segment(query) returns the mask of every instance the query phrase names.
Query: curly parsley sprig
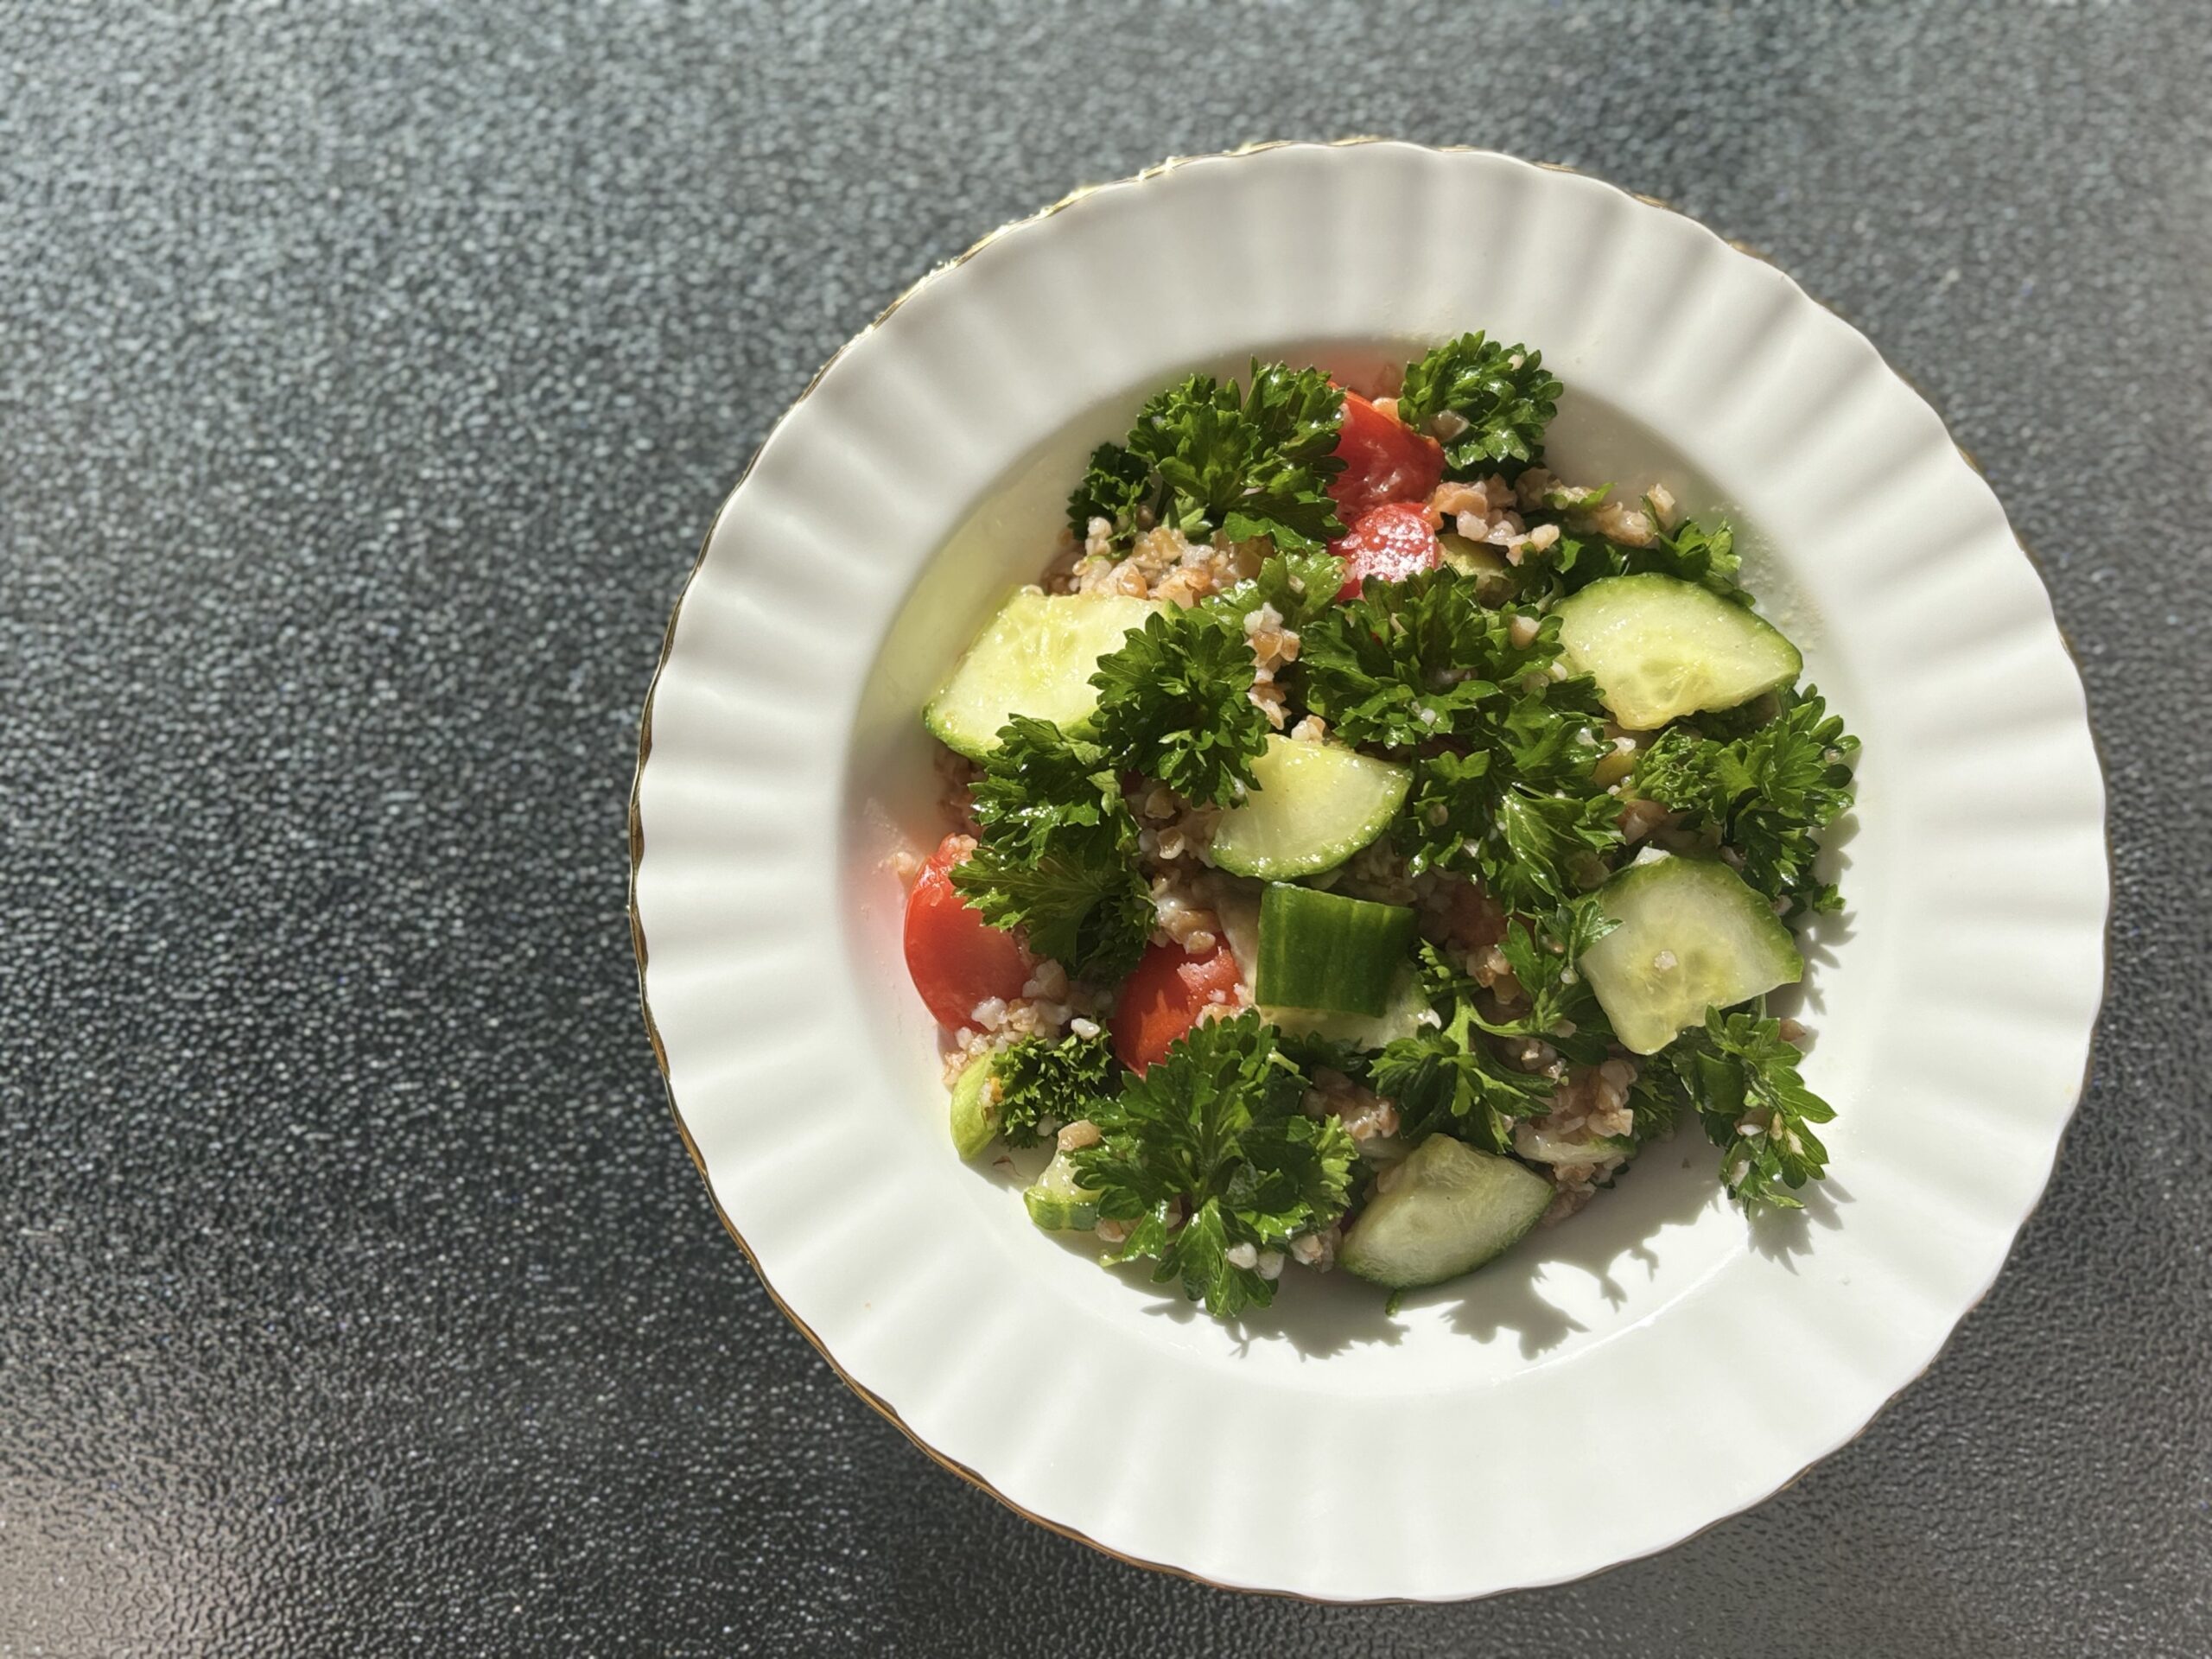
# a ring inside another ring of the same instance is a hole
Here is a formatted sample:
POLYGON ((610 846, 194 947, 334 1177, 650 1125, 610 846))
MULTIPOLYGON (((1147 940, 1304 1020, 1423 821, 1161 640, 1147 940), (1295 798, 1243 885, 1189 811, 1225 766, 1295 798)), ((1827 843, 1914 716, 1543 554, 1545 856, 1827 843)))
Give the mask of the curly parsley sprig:
POLYGON ((1815 836, 1849 808, 1854 796, 1853 770, 1859 743, 1827 709, 1816 688, 1778 693, 1774 717, 1736 737, 1707 736, 1692 724, 1671 728, 1639 757, 1633 777, 1636 791, 1682 814, 1690 827, 1704 827, 1742 857, 1742 874, 1752 887, 1783 906, 1786 918, 1840 908, 1842 899, 1835 884, 1819 882, 1812 869, 1820 849, 1815 836))
POLYGON ((1078 977, 1116 980, 1133 968, 1150 934, 1155 913, 1135 860, 1136 829, 1108 751, 1095 741, 1067 735, 1049 721, 1016 715, 1003 729, 975 787, 975 810, 980 834, 975 853, 951 871, 952 883, 995 927, 1026 929, 1033 950, 1061 962, 1078 977))
POLYGON ((1120 1071, 1108 1038, 1103 1033, 1088 1037, 1071 1034, 1057 1039, 1033 1034, 1019 1039, 994 1056, 990 1077, 998 1091, 997 1112, 1001 1135, 1010 1145, 1020 1148, 1036 1145, 1049 1126, 1085 1118, 1118 1088, 1120 1071))
POLYGON ((1421 944, 1418 971, 1437 1023, 1388 1044, 1370 1063, 1368 1081, 1374 1090, 1394 1101, 1400 1115, 1401 1133, 1409 1142, 1433 1130, 1446 1130, 1495 1153, 1510 1152, 1513 1122, 1542 1115, 1550 1109, 1556 1079, 1510 1067, 1496 1052, 1475 1007, 1476 986, 1432 944, 1421 944))
POLYGON ((1473 868, 1509 910, 1542 910, 1572 898, 1603 877, 1602 857, 1619 844, 1617 803, 1593 783, 1605 715, 1594 683, 1586 677, 1553 677, 1560 651, 1558 620, 1481 605, 1476 581, 1446 566, 1371 591, 1319 620, 1304 635, 1298 681, 1304 699, 1344 741, 1414 751, 1414 785, 1395 836, 1412 870, 1473 868))
POLYGON ((1579 966, 1581 955, 1618 925, 1592 899, 1560 906, 1547 914, 1512 918, 1498 944, 1522 994, 1522 1011, 1508 1020, 1491 1021, 1477 1016, 1477 1022, 1492 1034, 1545 1041, 1573 1064, 1597 1065, 1609 1058, 1615 1036, 1602 1007, 1579 966))
POLYGON ((1397 405, 1399 417, 1411 427, 1436 432, 1443 442, 1447 471, 1454 479, 1480 476, 1497 472, 1515 475, 1541 454, 1544 434, 1564 387, 1543 365, 1541 352, 1490 340, 1477 331, 1440 346, 1408 366, 1397 405))
MULTIPOLYGON (((1716 522, 1709 527, 1686 518, 1669 530, 1656 530, 1650 543, 1637 548, 1591 531, 1565 531, 1544 557, 1544 567, 1554 576, 1558 593, 1573 593, 1599 579, 1622 575, 1654 573, 1698 584, 1733 602, 1748 606, 1751 597, 1738 581, 1742 560, 1735 550, 1733 531, 1726 523, 1716 522)), ((1660 515, 1646 505, 1656 524, 1660 515)), ((1593 503, 1586 500, 1579 505, 1585 510, 1593 503)))
POLYGON ((1338 738, 1356 745, 1408 749, 1479 725, 1482 709, 1547 672, 1558 654, 1558 623, 1549 618, 1516 640, 1516 613, 1481 605, 1476 581, 1445 565, 1391 584, 1370 584, 1361 596, 1317 616, 1302 638, 1298 682, 1306 706, 1326 718, 1338 738))
POLYGON ((1199 608, 1219 615, 1242 627, 1244 617, 1264 604, 1273 607, 1286 628, 1302 630, 1332 610, 1344 579, 1344 561, 1331 553, 1310 552, 1278 553, 1267 558, 1255 575, 1201 601, 1199 608))
POLYGON ((1264 751, 1271 728, 1265 715, 1249 698, 1255 675, 1253 653, 1241 624, 1221 613, 1194 607, 1154 613, 1141 629, 1132 630, 1117 650, 1100 660, 1090 682, 1100 692, 1093 724, 1097 739, 1119 766, 1158 780, 1190 800, 1231 805, 1253 782, 1251 761, 1264 751))
POLYGON ((1344 395, 1320 371, 1253 361, 1245 388, 1198 373, 1147 401, 1124 443, 1100 445, 1069 505, 1069 524, 1080 539, 1094 518, 1108 521, 1115 543, 1125 546, 1147 525, 1171 525, 1194 541, 1219 533, 1233 542, 1266 537, 1282 550, 1319 550, 1344 531, 1327 493, 1328 483, 1344 464, 1334 455, 1344 395))
POLYGON ((1220 1319, 1271 1301, 1274 1282, 1231 1258, 1239 1245, 1250 1247, 1249 1258, 1336 1221, 1346 1206, 1357 1151, 1337 1117, 1308 1118, 1300 1109, 1306 1079, 1275 1046, 1274 1028, 1253 1010, 1231 1019, 1201 1022, 1116 1096, 1091 1109, 1102 1141, 1071 1154, 1078 1180, 1096 1193, 1101 1216, 1131 1226, 1113 1260, 1155 1259, 1154 1282, 1180 1281, 1185 1294, 1220 1319))
POLYGON ((1722 1179, 1730 1193, 1747 1208, 1802 1208, 1793 1192, 1824 1176, 1827 1153, 1810 1126, 1834 1119, 1834 1110, 1805 1085, 1797 1068, 1802 1052, 1781 1037, 1779 1021, 1752 1013, 1712 1010, 1702 1028, 1694 1030, 1646 1061, 1637 1088, 1637 1117, 1642 1120, 1647 1098, 1656 1105, 1655 1119, 1695 1110, 1711 1141, 1722 1151, 1722 1179))

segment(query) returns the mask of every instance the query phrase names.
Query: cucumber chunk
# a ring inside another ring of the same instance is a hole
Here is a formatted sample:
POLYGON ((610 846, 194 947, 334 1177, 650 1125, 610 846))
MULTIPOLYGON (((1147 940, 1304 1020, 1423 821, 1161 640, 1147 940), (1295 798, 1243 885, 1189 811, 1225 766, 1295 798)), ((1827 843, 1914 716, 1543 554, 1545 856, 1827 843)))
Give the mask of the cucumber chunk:
POLYGON ((1211 849, 1217 865, 1234 874, 1273 880, 1315 874, 1334 868, 1380 836, 1403 804, 1410 782, 1410 768, 1367 756, 1344 745, 1274 737, 1252 764, 1255 790, 1219 819, 1211 849))
POLYGON ((1266 888, 1262 901, 1255 995, 1261 1005, 1370 1016, 1382 1014, 1389 1002, 1395 975, 1405 961, 1415 927, 1413 910, 1275 882, 1266 888))
POLYGON ((1656 741, 1648 734, 1624 734, 1599 759, 1592 768, 1592 781, 1599 788, 1609 788, 1629 779, 1643 751, 1656 741))
POLYGON ((1534 1227, 1551 1202, 1554 1190, 1550 1181, 1510 1158, 1479 1152, 1445 1135, 1428 1137, 1385 1179, 1390 1185, 1370 1203, 1344 1237, 1338 1260, 1346 1270, 1363 1279, 1398 1289, 1441 1283, 1484 1264, 1510 1248, 1534 1227))
POLYGON ((1082 725, 1095 708, 1097 692, 1089 682, 1099 658, 1118 649, 1128 630, 1141 627, 1161 602, 1116 594, 1047 595, 1019 591, 1000 609, 923 712, 925 724, 933 734, 960 753, 979 760, 996 747, 997 734, 1013 715, 1023 715, 1052 721, 1065 730, 1082 725))
POLYGON ((1540 1130, 1524 1122, 1514 1130, 1514 1152, 1519 1158, 1553 1166, 1593 1164, 1612 1158, 1627 1158, 1637 1149, 1633 1137, 1599 1137, 1570 1140, 1540 1130))
POLYGON ((1401 966, 1393 979, 1389 1001, 1382 1014, 1371 1016, 1262 1006, 1261 1014, 1287 1033, 1313 1037, 1363 1051, 1377 1051, 1396 1039, 1419 1034, 1422 1015, 1430 1011, 1430 1003, 1410 966, 1401 966))
POLYGON ((1032 1223, 1046 1230, 1086 1231, 1096 1228, 1099 1218, 1096 1192, 1080 1187, 1067 1152, 1056 1150, 1054 1156, 1022 1196, 1032 1223))
POLYGON ((963 1160, 973 1160, 988 1147, 998 1132, 1000 1120, 995 1092, 990 1086, 994 1055, 985 1052, 970 1060, 955 1083, 950 1100, 950 1125, 956 1148, 963 1160))
POLYGON ((1563 654, 1568 667, 1594 677, 1605 703, 1624 728, 1652 731, 1691 712, 1730 709, 1797 678, 1803 664, 1798 651, 1777 629, 1749 610, 1693 583, 1649 572, 1595 581, 1557 606, 1563 654))
POLYGON ((1620 925, 1582 953, 1579 964, 1623 1045, 1639 1054, 1656 1052, 1684 1029, 1702 1023, 1708 1008, 1726 1008, 1801 978, 1803 963, 1788 928, 1774 915, 1770 905, 1727 866, 1716 861, 1659 854, 1639 861, 1615 875, 1598 893, 1599 905, 1620 925))
POLYGON ((1439 537, 1441 561, 1463 575, 1476 580, 1478 596, 1484 603, 1495 604, 1512 593, 1517 586, 1517 573, 1496 546, 1471 541, 1452 531, 1444 531, 1439 537))

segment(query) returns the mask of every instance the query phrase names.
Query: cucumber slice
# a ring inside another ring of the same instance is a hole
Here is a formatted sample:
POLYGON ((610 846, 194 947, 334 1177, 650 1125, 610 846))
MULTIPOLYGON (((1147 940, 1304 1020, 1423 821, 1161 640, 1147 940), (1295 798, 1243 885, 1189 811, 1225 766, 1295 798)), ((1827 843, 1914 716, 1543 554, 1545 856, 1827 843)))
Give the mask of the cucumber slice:
POLYGON ((928 729, 952 749, 978 760, 995 747, 998 732, 1013 715, 1032 715, 1071 729, 1089 719, 1098 694, 1089 680, 1100 658, 1117 649, 1130 629, 1141 627, 1162 602, 1120 595, 1050 595, 1020 591, 1007 600, 923 712, 928 729))
POLYGON ((1046 1230, 1086 1231, 1096 1228, 1099 1218, 1096 1192, 1079 1186, 1067 1152, 1058 1151, 1022 1196, 1033 1224, 1046 1230))
POLYGON ((1598 903, 1619 925, 1582 953, 1579 964, 1623 1045, 1640 1054, 1656 1052, 1684 1029, 1702 1023, 1708 1008, 1730 1007, 1802 977, 1802 962, 1788 928, 1775 916, 1769 903, 1727 866, 1716 861, 1658 854, 1644 857, 1614 876, 1598 893, 1598 903))
POLYGON ((1418 1035, 1421 1027, 1421 1016, 1430 1011, 1430 1004, 1410 966, 1401 966, 1393 980, 1389 1001, 1381 1014, 1371 1016, 1262 1006, 1261 1014, 1287 1033, 1314 1037, 1363 1051, 1378 1051, 1397 1039, 1418 1035))
POLYGON ((954 1084, 950 1103, 950 1124, 956 1148, 963 1160, 973 1160, 988 1147, 999 1129, 997 1102, 989 1086, 994 1057, 988 1052, 970 1060, 954 1084))
POLYGON ((1498 548, 1487 543, 1476 542, 1447 531, 1439 537, 1441 560, 1464 576, 1474 579, 1478 584, 1478 597, 1489 604, 1511 593, 1517 585, 1517 574, 1498 548))
POLYGON ((1624 734, 1595 763, 1592 774, 1592 784, 1602 790, 1630 778, 1642 753, 1655 740, 1648 734, 1624 734))
POLYGON ((1261 907, 1259 959, 1255 976, 1255 1000, 1262 1005, 1370 1016, 1382 1014, 1389 1003, 1395 976, 1407 957, 1415 928, 1413 910, 1276 882, 1265 889, 1261 907))
POLYGON ((1403 804, 1410 782, 1411 768, 1369 757, 1344 745, 1273 737, 1253 765, 1255 791, 1219 819, 1211 849, 1215 863, 1233 874, 1274 880, 1331 870, 1380 836, 1403 804))
POLYGON ((1413 1288, 1447 1281, 1492 1260, 1530 1231, 1549 1205, 1554 1191, 1550 1181, 1511 1159, 1479 1152, 1448 1136, 1435 1134, 1425 1141, 1388 1177, 1389 1189, 1377 1193, 1344 1237, 1338 1261, 1347 1271, 1392 1288, 1413 1288))
POLYGON ((1600 1137, 1571 1140, 1545 1133, 1524 1123, 1514 1130, 1514 1150, 1518 1158, 1554 1166, 1598 1163, 1610 1158, 1627 1158, 1636 1150, 1636 1143, 1631 1137, 1600 1137))
POLYGON ((1563 656, 1570 668, 1593 677, 1606 706, 1624 728, 1652 731, 1688 713, 1732 708, 1797 678, 1803 664, 1798 651, 1777 629, 1749 610, 1693 583, 1649 572, 1595 581, 1557 606, 1563 656))

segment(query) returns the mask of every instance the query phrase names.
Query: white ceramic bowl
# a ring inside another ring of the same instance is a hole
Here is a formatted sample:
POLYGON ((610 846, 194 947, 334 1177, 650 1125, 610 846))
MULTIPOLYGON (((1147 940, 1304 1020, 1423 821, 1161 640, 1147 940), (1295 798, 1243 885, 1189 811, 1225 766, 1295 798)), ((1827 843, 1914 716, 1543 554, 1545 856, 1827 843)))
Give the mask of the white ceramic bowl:
POLYGON ((632 813, 634 927, 648 1014, 680 1124, 721 1213, 779 1302, 847 1379, 933 1454, 1037 1519, 1121 1555, 1221 1584, 1334 1599, 1452 1599, 1567 1580, 1662 1548, 1761 1499, 1854 1434, 1923 1369, 1989 1285, 2044 1185, 2082 1081, 2102 980, 2107 891, 2102 789, 2080 687, 2041 584, 1995 500, 1930 410, 1858 334, 1775 270, 1686 219, 1592 180, 1497 156, 1380 143, 1284 146, 1180 163, 1077 195, 932 275, 842 352, 778 426, 716 519, 671 629, 643 731, 632 813), (1030 1227, 1012 1184, 962 1165, 949 1145, 932 1027, 906 982, 897 938, 902 892, 883 861, 899 835, 936 840, 929 749, 915 712, 999 597, 1039 570, 1084 454, 1171 378, 1262 355, 1354 372, 1471 327, 1539 345, 1567 387, 1550 448, 1570 477, 1670 485, 1692 511, 1720 509, 1740 526, 1755 588, 1865 746, 1858 813, 1833 852, 1853 908, 1811 942, 1809 1082, 1837 1106, 1831 1179, 1796 1219, 1751 1224, 1718 1194, 1714 1153, 1693 1130, 1649 1155, 1618 1190, 1478 1275, 1412 1299, 1395 1319, 1369 1286, 1294 1274, 1271 1311, 1234 1330, 1030 1227))

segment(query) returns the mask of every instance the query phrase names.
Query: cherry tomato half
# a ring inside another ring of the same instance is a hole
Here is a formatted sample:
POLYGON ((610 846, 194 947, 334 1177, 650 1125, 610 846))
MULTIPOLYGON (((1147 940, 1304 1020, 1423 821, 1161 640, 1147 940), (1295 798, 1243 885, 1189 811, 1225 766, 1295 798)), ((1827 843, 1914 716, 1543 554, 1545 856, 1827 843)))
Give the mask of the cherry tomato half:
POLYGON ((1374 507, 1398 501, 1426 501, 1441 479, 1444 461, 1440 444, 1406 426, 1358 394, 1346 391, 1335 454, 1347 464, 1328 486, 1339 518, 1349 526, 1374 507))
POLYGON ((973 1011, 977 1005, 994 997, 1010 1000, 1020 996, 1032 969, 1029 957, 1014 934, 992 926, 954 887, 948 872, 973 849, 969 837, 949 835, 929 861, 908 899, 904 924, 904 949, 912 982, 934 1018, 947 1027, 976 1027, 973 1011))
POLYGON ((1359 518, 1349 533, 1331 544, 1331 550, 1344 560, 1344 581, 1338 596, 1342 601, 1357 597, 1363 579, 1397 582, 1440 563, 1441 547, 1424 504, 1407 500, 1374 508, 1359 518))
POLYGON ((1225 943, 1202 955, 1191 955, 1174 944, 1149 946, 1123 987, 1112 1021, 1115 1052, 1124 1065, 1141 1074, 1197 1022, 1202 1010, 1210 1005, 1234 1003, 1241 977, 1236 959, 1225 943))

